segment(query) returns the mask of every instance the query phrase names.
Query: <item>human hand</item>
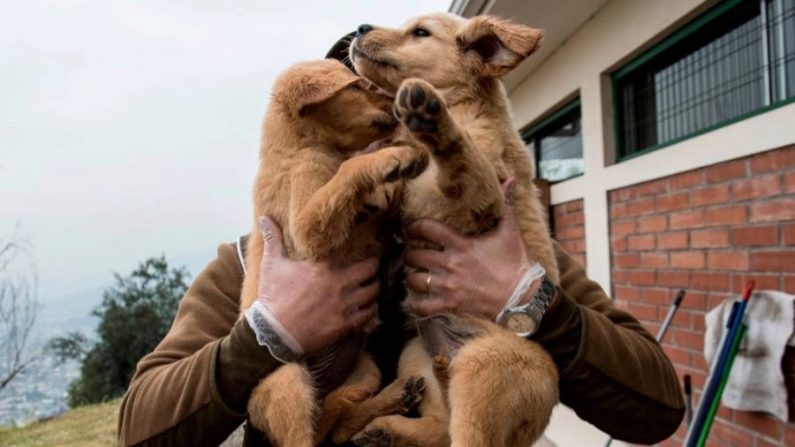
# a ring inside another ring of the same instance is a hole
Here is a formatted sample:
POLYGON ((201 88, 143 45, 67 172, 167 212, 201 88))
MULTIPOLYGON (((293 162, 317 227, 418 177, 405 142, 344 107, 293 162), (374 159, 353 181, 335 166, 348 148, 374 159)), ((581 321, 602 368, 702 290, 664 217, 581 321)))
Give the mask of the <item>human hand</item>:
POLYGON ((282 233, 277 224, 267 217, 260 220, 265 246, 260 271, 260 280, 257 300, 267 308, 276 322, 274 329, 296 355, 311 354, 334 342, 351 330, 364 325, 377 316, 377 305, 375 300, 379 290, 379 284, 375 277, 378 267, 378 258, 372 258, 352 264, 336 260, 312 262, 289 260, 284 250, 282 233))
MULTIPOLYGON (((500 223, 494 230, 477 236, 467 237, 436 221, 425 219, 413 223, 406 230, 410 238, 427 240, 439 246, 443 250, 423 249, 408 249, 405 258, 406 264, 419 270, 408 275, 406 281, 407 287, 415 291, 418 298, 407 303, 411 311, 419 316, 428 316, 445 312, 467 314, 494 321, 503 310, 524 277, 536 263, 527 252, 511 206, 513 186, 513 180, 508 180, 503 185, 507 205, 500 223)), ((522 298, 527 302, 534 293, 541 281, 536 281, 522 298)))

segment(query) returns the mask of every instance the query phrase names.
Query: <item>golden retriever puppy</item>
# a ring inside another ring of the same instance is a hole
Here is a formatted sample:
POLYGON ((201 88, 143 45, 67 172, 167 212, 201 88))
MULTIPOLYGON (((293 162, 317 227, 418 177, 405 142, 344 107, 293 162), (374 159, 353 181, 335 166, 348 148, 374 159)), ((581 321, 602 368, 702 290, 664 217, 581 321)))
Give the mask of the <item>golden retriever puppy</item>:
MULTIPOLYGON (((542 37, 541 31, 486 15, 467 20, 450 14, 436 14, 412 19, 398 29, 362 25, 350 48, 350 56, 358 73, 395 98, 394 110, 409 134, 430 152, 429 167, 418 177, 406 182, 402 198, 402 214, 406 221, 422 218, 436 219, 470 236, 492 229, 502 216, 503 197, 500 187, 502 180, 515 179, 514 212, 527 249, 545 269, 548 277, 557 283, 558 272, 549 231, 532 179, 534 171, 527 151, 512 125, 507 96, 499 79, 535 51, 542 37)), ((538 344, 526 340, 492 322, 470 317, 445 314, 415 321, 420 335, 405 348, 399 364, 398 377, 421 375, 425 378, 426 392, 418 407, 421 417, 412 419, 396 414, 375 419, 353 439, 359 446, 528 446, 541 435, 558 400, 558 373, 552 359, 538 344)), ((422 299, 411 292, 407 300, 422 299)))
MULTIPOLYGON (((392 134, 398 123, 390 112, 392 100, 365 88, 361 79, 338 61, 328 59, 298 64, 288 69, 274 83, 271 102, 264 118, 259 169, 253 189, 255 225, 250 234, 245 263, 247 272, 242 289, 241 311, 248 309, 256 298, 264 243, 258 223, 259 216, 268 215, 283 228, 285 249, 291 259, 310 260, 337 259, 356 261, 379 255, 384 234, 382 220, 394 194, 399 194, 400 179, 418 175, 427 165, 427 155, 411 146, 391 146, 353 156, 357 152, 392 134)), ((323 440, 349 406, 370 396, 380 387, 380 374, 371 357, 362 351, 364 338, 360 332, 334 344, 313 362, 286 364, 262 380, 250 397, 248 408, 251 423, 267 434, 275 446, 310 447, 323 440), (326 390, 317 390, 313 381, 314 367, 333 368, 335 355, 344 350, 349 353, 352 344, 356 367, 341 386, 324 397, 326 390)), ((405 390, 393 388, 391 409, 400 410, 405 390)), ((410 387, 422 385, 414 381, 410 387)))

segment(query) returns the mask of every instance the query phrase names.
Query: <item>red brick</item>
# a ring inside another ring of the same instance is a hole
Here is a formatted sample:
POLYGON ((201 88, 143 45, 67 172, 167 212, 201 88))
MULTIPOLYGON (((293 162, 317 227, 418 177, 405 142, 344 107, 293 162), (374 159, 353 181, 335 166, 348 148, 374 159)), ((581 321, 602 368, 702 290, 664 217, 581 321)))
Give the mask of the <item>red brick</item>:
POLYGON ((686 288, 690 286, 690 272, 684 271, 660 271, 657 273, 658 285, 662 286, 673 287, 686 288))
POLYGON ((693 291, 687 291, 681 305, 682 308, 701 310, 707 310, 707 298, 706 294, 693 291))
POLYGON ((752 270, 757 271, 784 272, 795 272, 795 250, 788 250, 786 251, 756 252, 751 254, 751 266, 752 270))
POLYGON ((758 290, 779 290, 780 286, 781 278, 779 274, 768 274, 768 275, 756 273, 741 275, 735 274, 732 278, 732 286, 731 291, 739 295, 744 289, 748 279, 752 279, 756 282, 755 289, 758 290))
POLYGON ((564 240, 582 238, 584 237, 584 226, 563 226, 559 228, 555 228, 555 239, 560 240, 564 240))
POLYGON ((705 267, 705 257, 703 252, 697 251, 690 251, 686 252, 677 252, 671 253, 671 268, 696 269, 700 269, 705 267))
POLYGON ((722 185, 707 187, 692 191, 691 196, 691 206, 697 206, 714 204, 727 202, 729 199, 729 187, 727 183, 722 185))
POLYGON ((779 226, 762 226, 757 227, 733 228, 731 232, 731 244, 734 246, 755 246, 778 245, 779 241, 779 226))
POLYGON ((659 249, 680 249, 688 247, 688 235, 686 231, 682 231, 680 232, 665 233, 657 236, 657 244, 659 249))
POLYGON ((565 240, 560 242, 561 246, 567 251, 571 254, 580 253, 584 253, 585 249, 585 243, 584 239, 572 239, 570 240, 565 240))
POLYGON ((631 216, 646 214, 654 211, 654 197, 648 197, 634 201, 627 204, 627 214, 631 216))
POLYGON ((706 225, 721 225, 741 223, 745 223, 747 218, 745 206, 729 206, 731 207, 715 208, 707 210, 705 216, 706 225))
POLYGON ((630 221, 616 222, 611 225, 611 235, 616 236, 621 236, 634 233, 636 228, 636 222, 633 220, 630 221))
POLYGON ((790 148, 781 149, 767 152, 755 155, 751 160, 751 169, 753 173, 770 171, 791 166, 795 166, 795 147, 788 147, 790 148))
POLYGON ((628 276, 629 284, 638 286, 651 285, 655 284, 655 271, 634 271, 632 272, 628 272, 628 276))
POLYGON ((686 208, 690 205, 690 196, 689 192, 679 192, 656 197, 656 210, 659 212, 663 212, 686 208))
POLYGON ((791 193, 795 192, 795 171, 789 173, 784 175, 784 183, 783 188, 785 193, 791 193))
POLYGON ((707 265, 710 270, 730 270, 747 271, 749 267, 749 257, 747 252, 739 252, 735 251, 727 252, 722 252, 710 251, 708 254, 707 265))
POLYGON ((623 270, 616 270, 614 269, 611 274, 614 284, 629 284, 629 271, 623 270))
POLYGON ((644 268, 666 268, 669 266, 668 255, 667 253, 649 252, 641 253, 640 266, 644 268))
POLYGON ((646 217, 638 219, 638 223, 637 232, 640 233, 658 232, 665 231, 668 226, 668 222, 667 215, 656 215, 654 216, 646 217))
POLYGON ((692 320, 693 329, 696 331, 704 333, 705 329, 705 319, 704 314, 698 313, 699 314, 694 313, 692 320))
POLYGON ((784 291, 788 293, 795 294, 795 276, 788 276, 784 278, 784 291))
POLYGON ((633 235, 628 237, 628 250, 653 250, 656 246, 656 240, 655 235, 651 234, 645 235, 633 235))
POLYGON ((790 425, 789 423, 786 427, 785 425, 784 445, 793 446, 795 446, 795 425, 790 425))
POLYGON ((757 438, 756 441, 756 446, 754 447, 781 447, 782 444, 781 444, 777 442, 771 442, 763 438, 757 438))
POLYGON ((703 184, 704 179, 703 170, 696 170, 672 176, 669 180, 669 185, 671 190, 689 189, 694 186, 703 184))
POLYGON ((648 321, 658 321, 658 306, 651 306, 640 304, 630 303, 628 308, 629 312, 639 320, 648 321))
POLYGON ((614 266, 620 268, 637 268, 640 264, 640 255, 637 253, 621 253, 614 255, 614 266))
POLYGON ((620 202, 624 202, 636 198, 637 196, 635 187, 629 187, 623 189, 611 191, 610 196, 611 201, 620 202))
POLYGON ((673 339, 678 346, 684 347, 701 351, 703 350, 703 340, 704 334, 683 329, 673 329, 673 339))
POLYGON ((613 298, 617 300, 639 301, 640 297, 640 289, 636 287, 618 286, 614 286, 614 294, 613 298))
POLYGON ((745 200, 753 198, 760 198, 772 196, 780 194, 781 190, 781 183, 779 173, 753 177, 747 179, 739 180, 732 183, 731 188, 732 198, 735 200, 745 200))
POLYGON ((613 219, 621 218, 627 216, 626 207, 626 203, 616 203, 610 205, 610 218, 613 219))
MULTIPOLYGON (((736 296, 725 293, 717 292, 719 293, 710 293, 708 296, 708 308, 712 309, 720 305, 725 301, 731 299, 733 300, 736 296)), ((731 285, 730 282, 726 284, 731 285)), ((728 288, 725 290, 729 290, 728 288)))
POLYGON ((556 217, 555 224, 564 226, 571 225, 583 224, 584 220, 584 215, 580 212, 574 212, 572 213, 567 213, 560 216, 556 217))
MULTIPOLYGON (((691 329, 691 312, 681 309, 674 315, 672 321, 672 325, 676 327, 691 329)), ((661 316, 665 315, 666 310, 661 310, 661 316)))
POLYGON ((788 224, 784 226, 784 243, 788 245, 795 245, 795 224, 788 224))
POLYGON ((769 416, 759 413, 755 413, 744 411, 734 411, 734 422, 739 425, 755 432, 763 434, 771 438, 780 439, 783 430, 782 423, 769 416))
POLYGON ((710 433, 710 438, 723 442, 719 444, 725 447, 748 447, 753 445, 753 438, 750 432, 743 430, 721 420, 716 420, 710 433))
POLYGON ((704 358, 702 353, 696 353, 692 352, 694 353, 690 353, 690 366, 697 369, 707 371, 708 367, 706 360, 704 358))
POLYGON ((700 209, 692 211, 681 211, 670 214, 670 228, 676 229, 702 227, 704 224, 704 211, 700 209))
POLYGON ((636 186, 636 192, 638 197, 646 197, 652 195, 656 195, 662 193, 668 192, 668 178, 664 178, 659 180, 644 183, 636 186))
POLYGON ((613 238, 611 241, 611 248, 613 251, 620 252, 626 251, 627 245, 626 238, 622 237, 620 238, 613 238))
POLYGON ((690 246, 694 248, 719 247, 724 247, 728 246, 728 230, 720 229, 708 229, 704 230, 696 230, 690 232, 690 246))
POLYGON ((684 366, 689 366, 690 362, 690 354, 687 350, 680 348, 668 345, 664 345, 663 349, 665 353, 671 361, 672 363, 684 366))
POLYGON ((698 272, 693 272, 692 277, 692 287, 697 290, 718 291, 729 291, 731 284, 729 275, 724 273, 698 272))
POLYGON ((795 198, 786 198, 777 200, 762 202, 756 202, 751 204, 751 221, 756 222, 781 221, 795 219, 795 198))
POLYGON ((654 305, 663 306, 667 306, 669 303, 669 293, 668 289, 656 288, 644 288, 642 291, 642 301, 647 304, 654 305))
POLYGON ((746 162, 745 158, 740 160, 735 160, 708 167, 705 171, 705 175, 707 182, 712 183, 720 182, 731 179, 742 177, 746 176, 746 162))

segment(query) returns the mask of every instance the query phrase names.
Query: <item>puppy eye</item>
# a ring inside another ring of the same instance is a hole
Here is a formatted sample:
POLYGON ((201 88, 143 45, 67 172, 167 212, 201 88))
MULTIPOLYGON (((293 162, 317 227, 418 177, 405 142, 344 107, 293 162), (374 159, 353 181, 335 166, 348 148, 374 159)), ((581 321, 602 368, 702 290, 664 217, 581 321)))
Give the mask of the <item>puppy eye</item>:
POLYGON ((428 37, 431 35, 429 31, 423 28, 419 27, 418 27, 413 30, 412 30, 411 34, 416 37, 428 37))

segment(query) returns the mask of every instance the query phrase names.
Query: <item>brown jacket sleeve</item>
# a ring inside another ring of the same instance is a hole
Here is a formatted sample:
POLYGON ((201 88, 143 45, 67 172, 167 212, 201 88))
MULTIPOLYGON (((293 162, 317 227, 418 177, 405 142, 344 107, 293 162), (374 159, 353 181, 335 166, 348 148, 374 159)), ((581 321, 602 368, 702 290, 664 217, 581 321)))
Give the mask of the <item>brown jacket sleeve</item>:
POLYGON ((559 302, 543 319, 536 340, 552 355, 560 371, 561 401, 575 411, 579 416, 615 438, 635 443, 650 444, 668 438, 677 429, 684 415, 684 404, 682 394, 674 368, 660 346, 633 316, 614 307, 612 302, 598 284, 588 279, 583 269, 556 242, 555 247, 560 271, 559 302))
POLYGON ((279 365, 266 349, 258 345, 254 334, 244 319, 239 319, 239 297, 242 275, 234 246, 229 244, 219 246, 218 256, 195 280, 181 302, 174 322, 169 332, 155 350, 140 360, 121 407, 118 428, 120 445, 216 445, 221 442, 244 421, 246 399, 257 382, 279 365))

